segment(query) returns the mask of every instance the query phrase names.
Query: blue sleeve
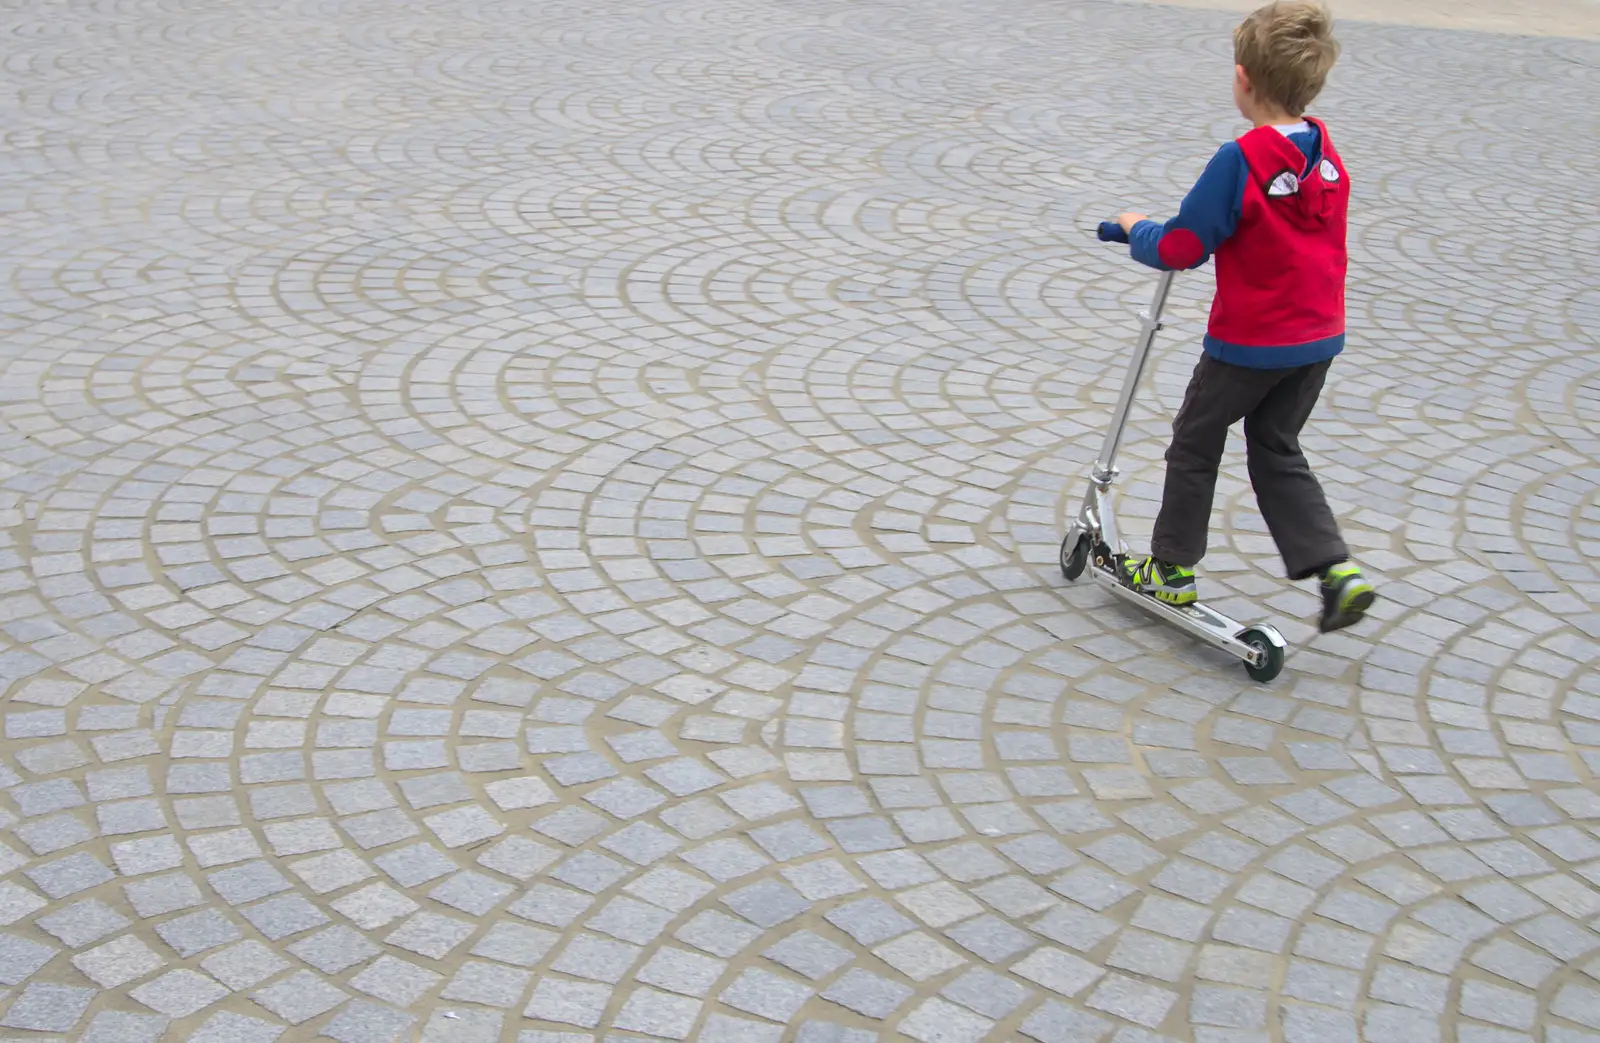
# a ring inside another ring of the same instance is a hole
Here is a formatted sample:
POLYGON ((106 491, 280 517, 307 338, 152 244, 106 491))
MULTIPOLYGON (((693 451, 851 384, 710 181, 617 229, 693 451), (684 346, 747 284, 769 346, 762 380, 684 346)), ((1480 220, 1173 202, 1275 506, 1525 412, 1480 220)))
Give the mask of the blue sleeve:
POLYGON ((1178 215, 1162 224, 1149 220, 1138 222, 1129 233, 1131 254, 1136 261, 1159 270, 1188 269, 1200 266, 1234 231, 1239 218, 1248 170, 1242 151, 1236 142, 1228 142, 1217 151, 1181 204, 1178 215))

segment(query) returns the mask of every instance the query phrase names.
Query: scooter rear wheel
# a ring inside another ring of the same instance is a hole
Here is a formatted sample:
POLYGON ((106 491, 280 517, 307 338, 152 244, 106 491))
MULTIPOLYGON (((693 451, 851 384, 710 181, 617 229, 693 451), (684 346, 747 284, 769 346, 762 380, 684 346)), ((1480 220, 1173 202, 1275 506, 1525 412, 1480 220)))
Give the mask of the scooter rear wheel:
POLYGON ((1239 634, 1239 640, 1255 648, 1261 656, 1260 665, 1253 665, 1245 660, 1244 664, 1246 671, 1253 680, 1264 683, 1272 680, 1278 676, 1284 664, 1285 652, 1283 647, 1270 639, 1264 631, 1256 627, 1248 627, 1239 634))
POLYGON ((1067 580, 1074 581, 1081 575, 1086 566, 1092 541, 1087 534, 1068 534, 1060 548, 1059 561, 1063 574, 1067 580))

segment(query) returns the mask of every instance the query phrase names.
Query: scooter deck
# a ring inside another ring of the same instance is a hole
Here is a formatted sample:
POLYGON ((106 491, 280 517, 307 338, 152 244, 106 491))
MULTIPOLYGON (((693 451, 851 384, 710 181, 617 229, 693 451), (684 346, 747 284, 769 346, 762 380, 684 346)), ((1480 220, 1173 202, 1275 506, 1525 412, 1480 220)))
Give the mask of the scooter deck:
POLYGON ((1239 635, 1248 627, 1201 603, 1178 606, 1167 604, 1127 586, 1109 569, 1093 565, 1090 570, 1093 574, 1095 582, 1108 589, 1117 597, 1159 617, 1196 637, 1253 665, 1260 665, 1261 656, 1257 649, 1241 640, 1239 635))

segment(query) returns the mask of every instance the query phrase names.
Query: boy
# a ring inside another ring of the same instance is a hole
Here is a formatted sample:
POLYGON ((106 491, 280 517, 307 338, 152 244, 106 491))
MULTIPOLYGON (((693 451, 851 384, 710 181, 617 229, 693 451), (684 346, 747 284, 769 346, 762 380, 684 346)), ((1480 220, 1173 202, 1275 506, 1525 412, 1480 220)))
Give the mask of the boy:
POLYGON ((1322 122, 1302 116, 1339 54, 1328 11, 1318 2, 1275 2, 1256 10, 1235 29, 1233 96, 1239 111, 1255 128, 1219 149, 1173 218, 1161 225, 1133 212, 1119 216, 1136 261, 1163 270, 1196 268, 1214 254, 1217 284, 1204 349, 1173 425, 1162 506, 1154 527, 1149 558, 1129 558, 1122 566, 1122 581, 1171 605, 1196 601, 1194 567, 1204 554, 1218 468, 1230 426, 1243 418, 1250 476, 1259 506, 1292 580, 1320 576, 1323 633, 1357 623, 1376 599, 1373 588, 1354 563, 1297 439, 1316 402, 1332 360, 1343 348, 1348 178, 1322 122))

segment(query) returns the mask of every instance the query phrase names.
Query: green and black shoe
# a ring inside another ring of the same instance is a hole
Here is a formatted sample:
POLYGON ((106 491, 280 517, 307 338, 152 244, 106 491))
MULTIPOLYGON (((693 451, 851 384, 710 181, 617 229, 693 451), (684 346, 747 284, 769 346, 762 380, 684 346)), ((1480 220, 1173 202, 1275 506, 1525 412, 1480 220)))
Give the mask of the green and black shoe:
POLYGON ((1320 585, 1323 607, 1319 625, 1321 632, 1327 633, 1348 627, 1360 621, 1376 600, 1375 590, 1354 563, 1344 562, 1331 567, 1322 574, 1320 585))
POLYGON ((1194 569, 1165 563, 1151 557, 1137 558, 1127 557, 1120 563, 1120 577, 1123 583, 1134 590, 1148 595, 1166 604, 1177 606, 1192 604, 1198 600, 1194 569))

